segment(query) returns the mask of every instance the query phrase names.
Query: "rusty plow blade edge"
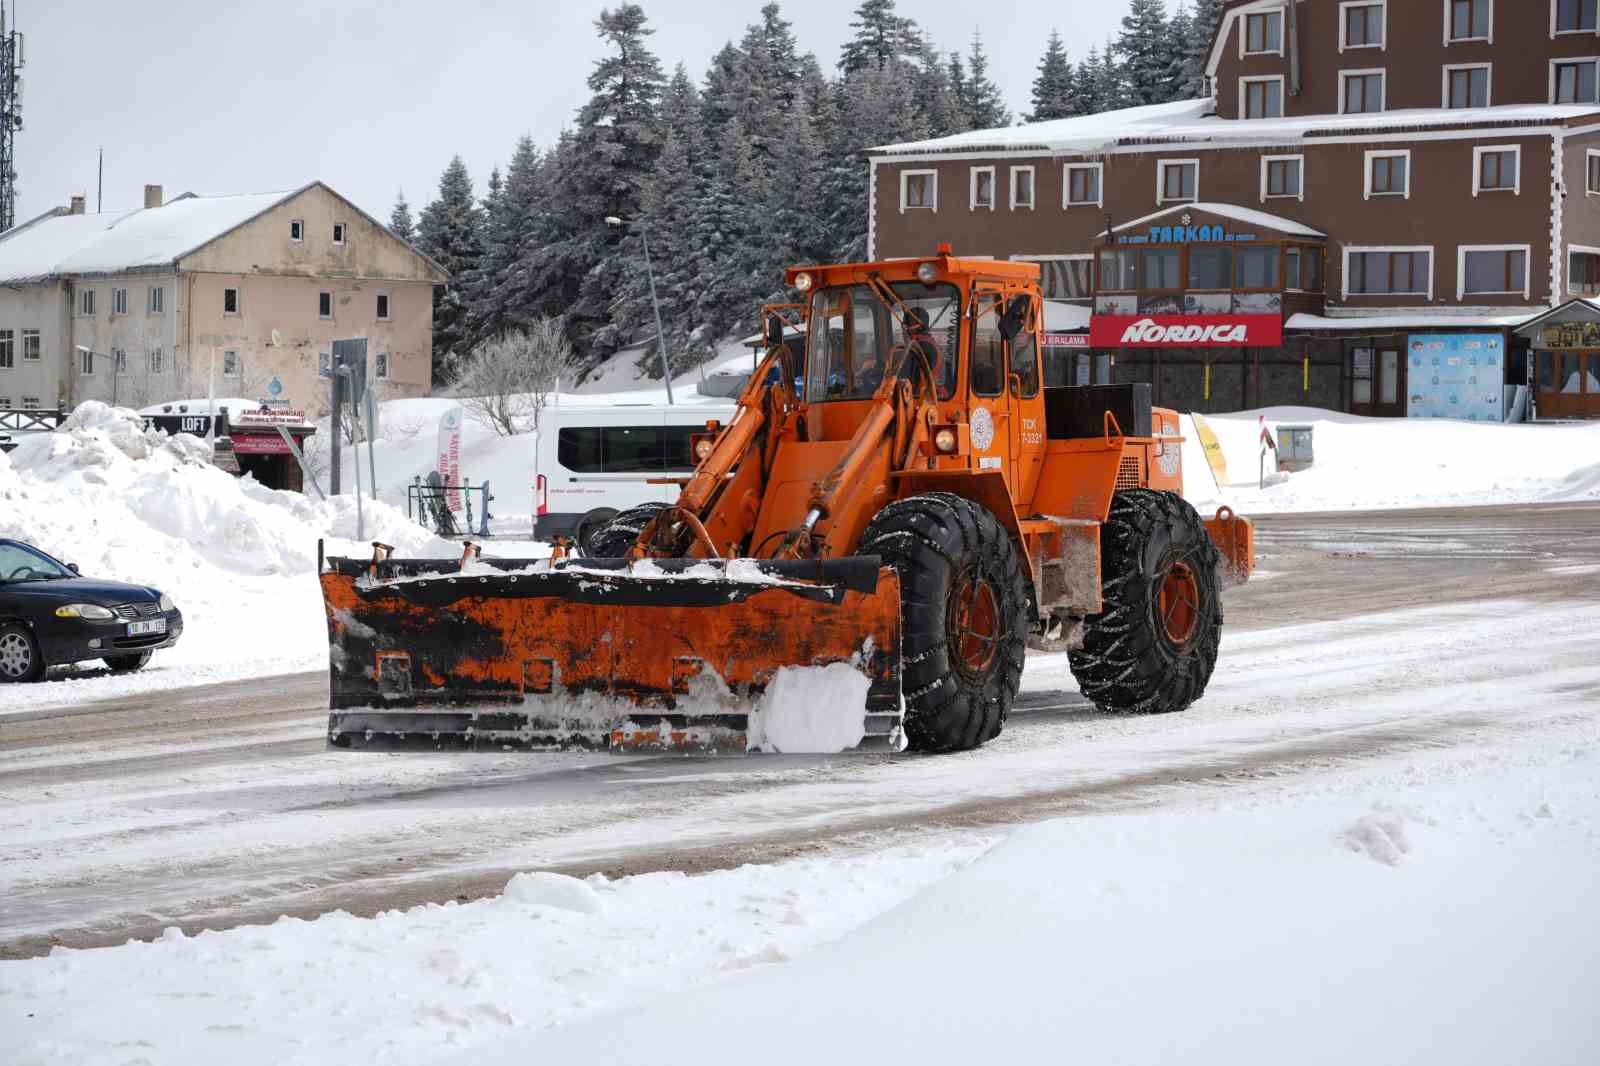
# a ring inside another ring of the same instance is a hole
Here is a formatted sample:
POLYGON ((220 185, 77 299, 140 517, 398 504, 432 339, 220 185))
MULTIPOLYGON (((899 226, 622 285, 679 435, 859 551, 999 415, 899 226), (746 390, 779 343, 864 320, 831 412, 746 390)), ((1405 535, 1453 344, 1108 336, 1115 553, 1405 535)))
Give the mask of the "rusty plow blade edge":
POLYGON ((329 559, 321 577, 331 644, 329 744, 336 748, 411 751, 606 750, 621 752, 728 753, 761 748, 765 690, 780 670, 848 663, 867 678, 865 705, 836 711, 861 720, 861 740, 846 750, 899 751, 905 746, 900 680, 900 592, 898 578, 873 555, 826 561, 652 560, 630 566, 626 561, 581 559, 544 567, 534 561, 483 560, 462 572, 454 561, 329 559))

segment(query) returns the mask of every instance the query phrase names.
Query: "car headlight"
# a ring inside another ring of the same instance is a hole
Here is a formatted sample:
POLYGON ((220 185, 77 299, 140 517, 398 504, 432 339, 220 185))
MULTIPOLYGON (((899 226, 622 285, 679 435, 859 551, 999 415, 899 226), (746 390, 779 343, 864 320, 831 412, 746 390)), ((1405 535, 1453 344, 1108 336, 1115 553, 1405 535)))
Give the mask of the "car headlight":
POLYGON ((175 610, 175 605, 172 599, 167 595, 163 593, 159 597, 159 603, 160 609, 164 612, 169 612, 175 610))
POLYGON ((68 604, 56 608, 55 615, 61 618, 77 618, 100 621, 113 619, 115 615, 113 611, 105 607, 93 604, 68 604))

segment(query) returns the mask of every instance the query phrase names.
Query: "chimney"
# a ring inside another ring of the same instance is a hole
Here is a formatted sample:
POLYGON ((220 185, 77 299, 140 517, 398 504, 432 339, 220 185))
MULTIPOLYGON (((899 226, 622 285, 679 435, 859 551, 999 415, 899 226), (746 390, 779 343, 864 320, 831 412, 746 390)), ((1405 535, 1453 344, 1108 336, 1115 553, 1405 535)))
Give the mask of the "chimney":
POLYGON ((70 199, 69 214, 74 215, 83 215, 85 212, 85 195, 80 194, 76 195, 72 195, 70 199))
POLYGON ((163 202, 163 190, 161 185, 145 184, 144 189, 144 205, 145 209, 162 207, 163 202))

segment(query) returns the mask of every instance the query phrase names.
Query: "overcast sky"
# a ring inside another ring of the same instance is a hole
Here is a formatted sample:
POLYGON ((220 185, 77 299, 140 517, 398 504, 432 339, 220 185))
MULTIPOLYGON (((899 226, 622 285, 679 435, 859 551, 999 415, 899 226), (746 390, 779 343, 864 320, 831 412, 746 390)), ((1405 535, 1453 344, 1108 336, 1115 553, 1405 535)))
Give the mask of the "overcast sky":
MULTIPOLYGON (((416 210, 434 194, 439 174, 453 153, 462 154, 480 194, 491 167, 508 159, 517 136, 529 132, 541 145, 551 142, 588 96, 584 81, 602 49, 592 24, 604 3, 587 0, 247 0, 16 0, 15 25, 26 35, 23 101, 25 128, 16 136, 19 222, 84 192, 95 210, 97 149, 104 146, 104 211, 139 208, 145 182, 162 184, 168 197, 187 190, 212 194, 288 189, 319 178, 384 221, 402 187, 416 210)), ((981 18, 993 75, 1014 112, 1023 112, 1048 31, 1059 27, 1075 59, 1114 32, 1127 5, 1121 0, 1059 0, 1051 5, 1011 0, 900 0, 900 12, 913 15, 943 49, 962 49, 981 18)), ((698 84, 713 53, 758 18, 762 0, 696 4, 687 0, 643 0, 655 34, 651 42, 667 73, 681 59, 698 84)), ((782 6, 801 43, 831 72, 858 0, 794 0, 782 6)))

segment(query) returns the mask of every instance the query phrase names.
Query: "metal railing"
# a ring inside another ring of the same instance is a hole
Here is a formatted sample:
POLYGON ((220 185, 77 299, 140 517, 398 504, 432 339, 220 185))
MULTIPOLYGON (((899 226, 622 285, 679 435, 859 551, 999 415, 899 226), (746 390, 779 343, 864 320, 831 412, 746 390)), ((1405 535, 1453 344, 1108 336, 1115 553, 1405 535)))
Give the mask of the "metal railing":
POLYGON ((492 518, 488 504, 495 499, 487 480, 479 484, 443 482, 435 473, 427 479, 417 476, 407 488, 407 514, 410 519, 433 530, 441 537, 492 537, 489 524, 492 518), (464 523, 457 513, 464 511, 464 523), (474 509, 475 497, 479 505, 474 509))

